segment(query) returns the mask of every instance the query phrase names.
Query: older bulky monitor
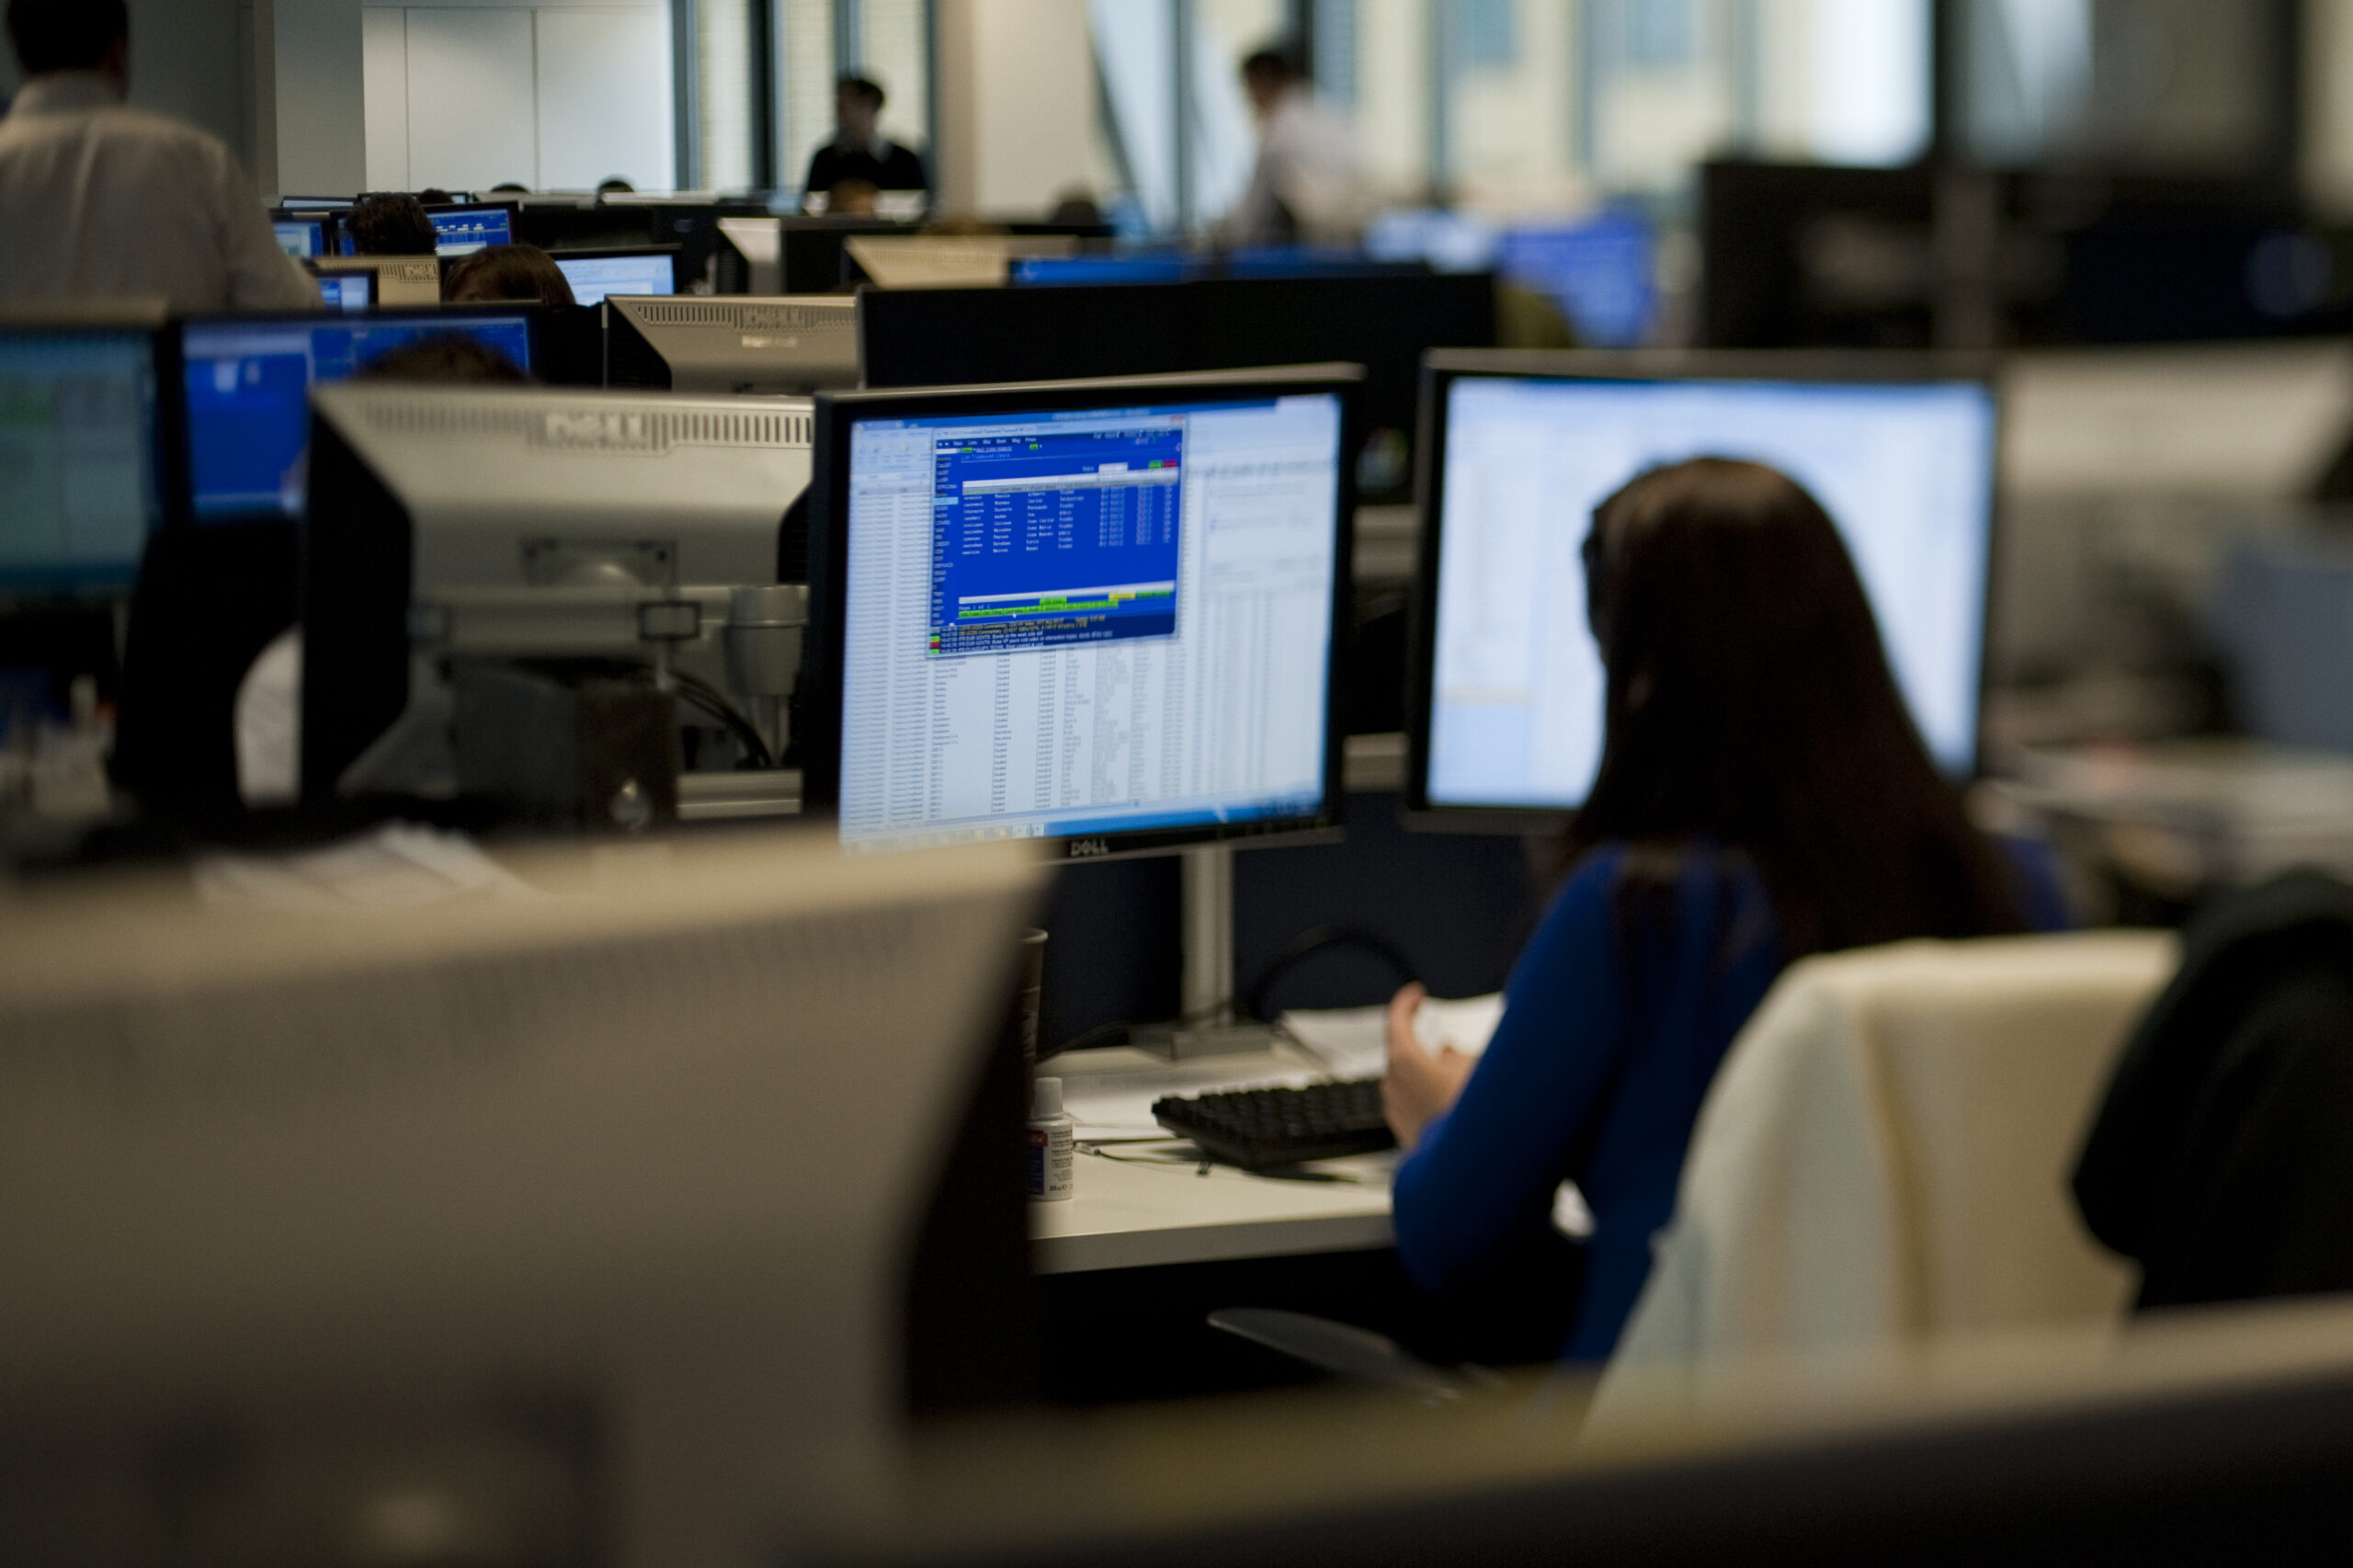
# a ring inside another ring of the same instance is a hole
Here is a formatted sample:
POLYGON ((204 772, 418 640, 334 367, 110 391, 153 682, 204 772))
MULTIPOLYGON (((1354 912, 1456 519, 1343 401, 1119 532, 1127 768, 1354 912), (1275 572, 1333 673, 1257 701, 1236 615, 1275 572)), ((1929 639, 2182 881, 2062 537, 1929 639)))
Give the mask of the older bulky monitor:
POLYGON ((820 388, 852 387, 859 383, 858 300, 849 296, 692 298, 641 298, 615 294, 608 297, 608 382, 616 387, 665 388, 682 392, 800 394, 820 388))

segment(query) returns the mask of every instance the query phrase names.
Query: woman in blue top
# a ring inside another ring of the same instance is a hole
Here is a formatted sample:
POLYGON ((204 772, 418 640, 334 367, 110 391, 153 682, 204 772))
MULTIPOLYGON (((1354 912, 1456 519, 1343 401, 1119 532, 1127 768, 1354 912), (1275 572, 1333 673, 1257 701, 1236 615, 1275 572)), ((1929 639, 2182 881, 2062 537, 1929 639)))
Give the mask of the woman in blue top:
POLYGON ((1385 1106, 1405 1157, 1394 1183, 1399 1255, 1417 1284, 1439 1292, 1477 1284, 1547 1227, 1558 1184, 1576 1181, 1595 1219, 1564 1358, 1595 1361, 1609 1355, 1648 1273, 1652 1236, 1668 1221, 1693 1122, 1723 1053, 1786 963, 1802 955, 1920 937, 1967 937, 2063 923, 2055 895, 2018 872, 1967 821, 1956 794, 1937 773, 1904 708, 1859 580, 1828 516, 1795 482, 1755 463, 1702 458, 1643 473, 1598 506, 1585 544, 1588 620, 1607 667, 1605 745, 1597 778, 1571 832, 1572 869, 1509 978, 1504 1017, 1482 1059, 1425 1050, 1411 1028, 1421 989, 1408 986, 1391 1005, 1385 1106))

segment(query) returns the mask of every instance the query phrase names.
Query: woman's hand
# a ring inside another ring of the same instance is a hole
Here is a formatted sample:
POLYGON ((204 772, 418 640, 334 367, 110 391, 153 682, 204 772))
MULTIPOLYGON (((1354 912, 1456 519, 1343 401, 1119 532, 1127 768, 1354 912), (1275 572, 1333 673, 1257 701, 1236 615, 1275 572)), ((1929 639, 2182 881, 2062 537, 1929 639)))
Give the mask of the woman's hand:
POLYGON ((1381 1088, 1387 1120, 1402 1149, 1411 1153, 1427 1125, 1451 1107, 1476 1065, 1476 1059, 1449 1045, 1434 1053, 1422 1045, 1414 1029, 1415 1017, 1427 992, 1420 983, 1408 983, 1393 996, 1387 1014, 1388 1063, 1381 1088))

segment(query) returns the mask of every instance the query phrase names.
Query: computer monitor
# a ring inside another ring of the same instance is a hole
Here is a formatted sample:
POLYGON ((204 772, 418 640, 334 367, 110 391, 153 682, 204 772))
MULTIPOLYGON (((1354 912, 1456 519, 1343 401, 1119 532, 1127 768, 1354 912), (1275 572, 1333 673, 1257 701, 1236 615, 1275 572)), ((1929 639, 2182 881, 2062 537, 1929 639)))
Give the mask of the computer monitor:
POLYGON ((866 291, 859 299, 860 369, 867 387, 922 386, 1206 371, 1261 365, 1345 360, 1364 364, 1363 415, 1353 483, 1366 504, 1410 502, 1421 357, 1432 348, 1484 348, 1497 342, 1494 278, 1486 273, 1437 276, 1415 272, 1391 276, 1211 278, 1185 282, 866 291))
POLYGON ((576 304, 584 307, 598 305, 609 295, 665 297, 676 293, 676 247, 553 252, 551 257, 569 283, 576 304))
POLYGON ((725 652, 735 589, 778 584, 783 520, 811 478, 811 409, 806 400, 653 396, 563 389, 346 382, 313 393, 303 586, 305 658, 301 769, 306 797, 332 798, 349 767, 426 690, 415 684, 420 660, 592 660, 665 666, 712 689, 739 687, 725 652))
POLYGON ((1340 796, 1334 668, 1347 602, 1351 478, 1347 454, 1360 369, 1317 366, 1205 376, 819 396, 811 530, 811 676, 801 738, 809 801, 836 810, 843 845, 861 852, 998 838, 1045 838, 1072 858, 1336 825, 1340 796))
POLYGON ((153 332, 128 327, 0 326, 0 598, 74 597, 119 593, 134 579, 146 540, 165 511, 158 339, 153 332))
POLYGON ((532 363, 532 315, 523 309, 494 308, 374 315, 351 320, 320 315, 256 315, 189 320, 178 328, 190 517, 201 522, 301 515, 309 423, 308 394, 313 384, 341 380, 387 352, 430 336, 460 333, 496 350, 528 371, 532 363))
POLYGON ((490 246, 514 244, 515 206, 511 203, 429 206, 426 210, 434 225, 438 237, 437 253, 442 256, 460 256, 490 246))
POLYGON ((378 274, 370 269, 324 273, 314 276, 323 301, 331 312, 347 314, 366 313, 375 306, 378 274))
POLYGON ((441 264, 436 257, 368 256, 321 256, 305 259, 303 266, 317 276, 364 273, 371 277, 375 304, 389 308, 430 308, 441 303, 441 264))
POLYGON ((608 380, 611 386, 712 392, 800 394, 823 387, 851 387, 859 384, 859 298, 848 296, 688 298, 642 298, 616 294, 608 297, 608 380))
POLYGON ((1994 505, 1997 400, 1980 367, 1928 356, 1434 354, 1425 388, 1432 430, 1410 698, 1409 808, 1465 821, 1557 817, 1583 801, 1600 761, 1605 676, 1588 629, 1581 549, 1594 506, 1640 472, 1699 455, 1756 460, 1785 472, 1818 498, 1839 528, 1874 608, 1894 675, 1930 755, 1948 776, 1966 778, 1975 768, 1994 505))
POLYGON ((332 220, 327 213, 316 211, 291 211, 281 209, 272 212, 273 230, 279 246, 290 256, 299 258, 313 257, 327 254, 332 220))
MULTIPOLYGON (((433 205, 424 208, 437 233, 437 254, 444 257, 462 255, 492 245, 514 244, 516 206, 510 202, 433 205)), ((341 235, 340 250, 346 256, 357 254, 353 236, 347 229, 341 235)))

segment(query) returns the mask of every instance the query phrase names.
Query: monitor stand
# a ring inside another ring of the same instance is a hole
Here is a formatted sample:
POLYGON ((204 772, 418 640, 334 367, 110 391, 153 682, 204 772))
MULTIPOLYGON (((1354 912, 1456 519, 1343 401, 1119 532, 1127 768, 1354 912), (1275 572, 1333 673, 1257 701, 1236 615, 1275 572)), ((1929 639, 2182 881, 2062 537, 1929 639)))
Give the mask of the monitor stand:
POLYGON ((1266 1051, 1278 1037, 1271 1025, 1237 1019, 1233 913, 1233 846, 1219 843, 1193 846, 1182 851, 1180 937, 1182 960, 1179 1018, 1173 1023, 1140 1027, 1129 1037, 1131 1045, 1174 1060, 1266 1051))

